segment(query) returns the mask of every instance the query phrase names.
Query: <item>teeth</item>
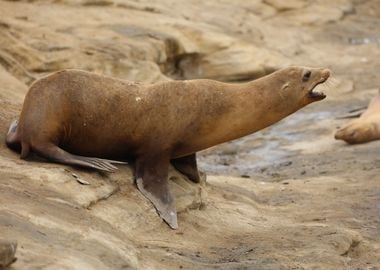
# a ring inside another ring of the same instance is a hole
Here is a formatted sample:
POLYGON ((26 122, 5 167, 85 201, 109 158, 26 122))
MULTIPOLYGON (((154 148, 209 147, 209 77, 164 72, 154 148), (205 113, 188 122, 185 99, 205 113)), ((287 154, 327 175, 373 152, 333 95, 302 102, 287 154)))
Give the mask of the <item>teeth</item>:
POLYGON ((326 95, 322 92, 315 91, 315 88, 319 85, 325 82, 327 78, 325 79, 324 79, 316 83, 313 87, 309 92, 309 97, 314 98, 318 98, 322 99, 326 97, 326 95))
POLYGON ((312 97, 317 97, 324 96, 326 95, 322 92, 310 91, 309 95, 312 97))

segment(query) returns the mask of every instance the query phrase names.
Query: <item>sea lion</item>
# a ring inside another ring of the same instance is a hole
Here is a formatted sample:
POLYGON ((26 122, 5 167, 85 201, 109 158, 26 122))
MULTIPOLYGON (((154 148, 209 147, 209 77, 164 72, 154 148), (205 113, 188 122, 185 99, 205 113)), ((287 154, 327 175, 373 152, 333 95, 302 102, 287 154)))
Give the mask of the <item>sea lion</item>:
POLYGON ((348 125, 343 128, 339 129, 335 134, 335 139, 339 140, 343 140, 350 144, 358 144, 380 139, 380 91, 379 94, 372 99, 369 104, 367 110, 362 113, 359 118, 352 120, 348 125))
POLYGON ((326 95, 312 90, 318 85, 326 81, 330 73, 329 69, 298 67, 289 67, 248 83, 233 84, 204 79, 181 81, 169 81, 152 84, 135 83, 77 70, 65 70, 54 73, 33 83, 26 96, 19 121, 12 123, 5 141, 9 147, 21 148, 21 157, 25 158, 30 150, 54 162, 87 167, 109 172, 117 168, 111 164, 120 162, 102 158, 124 160, 130 158, 135 159, 135 176, 138 189, 152 202, 161 217, 173 228, 177 228, 177 217, 174 202, 168 187, 168 168, 170 162, 181 172, 196 182, 200 182, 196 159, 196 152, 224 142, 238 138, 262 129, 278 121, 310 103, 324 99, 326 95))

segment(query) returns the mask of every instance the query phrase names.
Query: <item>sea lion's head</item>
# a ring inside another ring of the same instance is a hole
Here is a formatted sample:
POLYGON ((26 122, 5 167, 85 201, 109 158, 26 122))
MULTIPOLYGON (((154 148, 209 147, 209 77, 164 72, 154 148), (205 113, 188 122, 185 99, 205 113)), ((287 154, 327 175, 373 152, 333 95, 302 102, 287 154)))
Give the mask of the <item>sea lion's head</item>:
POLYGON ((321 100, 327 96, 321 92, 315 91, 316 86, 325 82, 329 78, 330 74, 330 70, 326 68, 320 68, 298 67, 289 67, 280 71, 280 76, 284 75, 282 81, 282 86, 280 90, 280 94, 288 99, 289 97, 293 100, 299 100, 303 106, 313 102, 321 100))
POLYGON ((360 118, 354 122, 343 128, 338 130, 335 134, 335 139, 339 140, 343 140, 347 142, 349 144, 354 144, 363 143, 378 139, 380 134, 378 128, 376 124, 372 122, 363 121, 362 122, 360 118))

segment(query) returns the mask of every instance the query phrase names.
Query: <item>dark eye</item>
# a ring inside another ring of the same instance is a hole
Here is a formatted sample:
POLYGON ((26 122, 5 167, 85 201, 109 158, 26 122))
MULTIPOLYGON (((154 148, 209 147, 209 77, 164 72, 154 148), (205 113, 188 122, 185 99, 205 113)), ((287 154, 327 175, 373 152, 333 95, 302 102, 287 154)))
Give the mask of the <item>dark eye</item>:
POLYGON ((311 75, 311 71, 309 70, 305 72, 303 76, 303 81, 308 81, 309 80, 311 75))

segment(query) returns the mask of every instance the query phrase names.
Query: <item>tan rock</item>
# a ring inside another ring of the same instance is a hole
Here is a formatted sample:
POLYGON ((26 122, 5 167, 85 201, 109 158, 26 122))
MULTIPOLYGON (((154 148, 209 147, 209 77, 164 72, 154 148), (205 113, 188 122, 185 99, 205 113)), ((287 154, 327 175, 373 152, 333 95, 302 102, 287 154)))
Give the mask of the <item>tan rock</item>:
POLYGON ((15 255, 17 247, 17 243, 0 239, 0 269, 4 269, 9 265, 11 264, 16 260, 15 255))
POLYGON ((329 5, 324 6, 315 4, 305 7, 301 12, 292 10, 282 14, 279 16, 284 16, 284 18, 287 18, 290 24, 303 25, 321 25, 338 21, 343 18, 344 12, 340 9, 335 7, 327 6, 329 5))
POLYGON ((264 4, 265 3, 273 7, 279 11, 284 11, 294 9, 298 9, 303 8, 306 4, 307 6, 307 1, 305 0, 292 0, 288 1, 274 0, 264 0, 264 4))
POLYGON ((136 189, 133 178, 133 165, 121 166, 116 174, 108 175, 50 163, 36 157, 26 161, 19 159, 19 155, 0 145, 0 238, 18 241, 17 260, 10 269, 176 269, 370 269, 380 265, 378 166, 378 146, 376 142, 355 148, 343 147, 333 140, 333 133, 342 120, 334 119, 342 112, 366 104, 373 91, 380 84, 378 75, 380 55, 376 38, 379 21, 379 1, 321 0, 316 1, 236 0, 183 1, 163 0, 83 0, 37 1, 0 1, 0 139, 3 143, 10 121, 19 115, 23 98, 32 79, 63 68, 80 68, 126 79, 148 82, 172 79, 209 78, 232 81, 253 79, 285 65, 326 66, 332 68, 334 81, 326 91, 328 99, 254 136, 200 153, 201 167, 208 172, 208 182, 197 186, 174 170, 170 171, 170 183, 179 211, 180 230, 173 232, 158 218, 154 208, 136 189), (250 177, 213 176, 222 172, 250 177), (370 39, 368 45, 351 41, 370 39))

